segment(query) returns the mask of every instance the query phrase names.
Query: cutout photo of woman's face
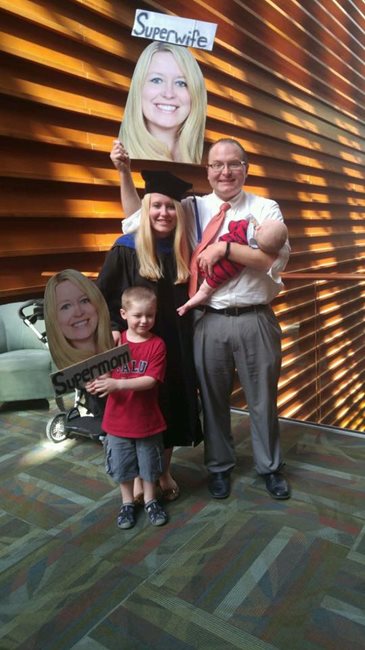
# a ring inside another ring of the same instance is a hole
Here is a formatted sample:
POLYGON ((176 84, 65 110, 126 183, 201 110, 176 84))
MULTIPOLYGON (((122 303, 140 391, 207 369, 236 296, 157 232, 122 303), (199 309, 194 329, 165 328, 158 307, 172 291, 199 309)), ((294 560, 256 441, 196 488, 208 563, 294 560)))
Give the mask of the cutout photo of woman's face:
POLYGON ((58 324, 64 336, 75 349, 91 349, 94 345, 94 337, 98 322, 98 312, 86 294, 78 287, 69 280, 65 280, 56 287, 56 312, 58 324))
POLYGON ((191 109, 191 99, 186 78, 179 67, 175 58, 169 51, 156 52, 152 57, 142 91, 142 109, 149 132, 157 137, 161 137, 161 133, 167 129, 177 132, 188 116, 191 109))
POLYGON ((48 281, 45 289, 44 302, 44 310, 46 331, 49 349, 56 366, 60 369, 79 363, 95 355, 111 349, 114 345, 111 329, 109 311, 103 296, 94 282, 80 272, 74 269, 66 269, 53 275, 48 281))
POLYGON ((130 158, 158 160, 200 164, 203 152, 207 103, 207 95, 204 77, 195 57, 188 48, 167 43, 153 41, 141 53, 134 68, 118 138, 125 148, 130 158))

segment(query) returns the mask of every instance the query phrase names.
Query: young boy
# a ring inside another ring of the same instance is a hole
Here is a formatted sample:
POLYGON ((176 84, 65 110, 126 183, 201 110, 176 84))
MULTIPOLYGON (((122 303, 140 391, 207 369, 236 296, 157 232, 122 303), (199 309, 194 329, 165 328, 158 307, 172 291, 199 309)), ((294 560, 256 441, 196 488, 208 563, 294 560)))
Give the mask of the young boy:
POLYGON ((184 315, 190 309, 205 303, 217 288, 219 288, 222 284, 242 271, 242 265, 232 262, 228 259, 230 250, 229 245, 234 242, 242 244, 247 244, 260 249, 268 253, 278 253, 286 241, 288 233, 285 224, 278 220, 269 219, 264 221, 260 224, 251 216, 251 218, 235 221, 231 221, 228 226, 230 231, 219 238, 219 241, 225 241, 227 245, 225 256, 215 264, 213 266, 212 274, 206 277, 200 286, 196 294, 192 296, 189 300, 177 309, 180 316, 184 315), (252 224, 252 242, 248 240, 248 229, 252 224))
POLYGON ((111 377, 100 377, 92 382, 92 391, 102 396, 108 396, 102 425, 107 435, 105 444, 107 473, 120 485, 122 505, 117 521, 118 527, 125 529, 131 528, 136 524, 135 507, 133 500, 133 482, 136 477, 142 477, 143 483, 145 510, 152 525, 160 526, 166 523, 168 517, 156 499, 156 483, 163 470, 163 446, 162 433, 166 428, 166 424, 158 404, 158 384, 164 380, 166 357, 165 342, 150 331, 154 324, 156 312, 156 295, 151 289, 144 287, 131 287, 123 291, 121 317, 127 321, 128 329, 122 333, 122 343, 127 343, 130 349, 131 359, 128 363, 112 372, 111 377))

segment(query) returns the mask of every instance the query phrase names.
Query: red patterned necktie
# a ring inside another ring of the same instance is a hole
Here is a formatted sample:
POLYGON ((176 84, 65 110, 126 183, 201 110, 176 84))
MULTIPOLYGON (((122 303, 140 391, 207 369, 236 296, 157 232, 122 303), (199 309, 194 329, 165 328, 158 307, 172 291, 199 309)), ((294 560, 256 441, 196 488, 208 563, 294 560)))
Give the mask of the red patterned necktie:
POLYGON ((208 245, 214 241, 224 221, 227 210, 231 208, 230 203, 223 203, 220 207, 219 212, 211 219, 203 232, 201 241, 197 246, 193 252, 190 264, 190 268, 189 297, 191 297, 197 292, 198 282, 199 268, 197 263, 197 259, 199 255, 208 245))

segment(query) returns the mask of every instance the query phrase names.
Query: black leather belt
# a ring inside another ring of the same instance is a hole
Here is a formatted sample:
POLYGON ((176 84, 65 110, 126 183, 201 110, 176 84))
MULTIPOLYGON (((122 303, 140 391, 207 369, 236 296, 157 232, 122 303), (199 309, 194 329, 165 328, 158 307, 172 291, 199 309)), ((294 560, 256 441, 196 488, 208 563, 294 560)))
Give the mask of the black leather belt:
POLYGON ((229 316, 238 316, 245 313, 249 312, 253 312, 259 310, 264 309, 268 306, 264 304, 256 304, 258 305, 253 305, 241 307, 231 307, 219 309, 216 309, 212 307, 203 305, 202 306, 198 306, 195 308, 206 313, 211 313, 229 316))

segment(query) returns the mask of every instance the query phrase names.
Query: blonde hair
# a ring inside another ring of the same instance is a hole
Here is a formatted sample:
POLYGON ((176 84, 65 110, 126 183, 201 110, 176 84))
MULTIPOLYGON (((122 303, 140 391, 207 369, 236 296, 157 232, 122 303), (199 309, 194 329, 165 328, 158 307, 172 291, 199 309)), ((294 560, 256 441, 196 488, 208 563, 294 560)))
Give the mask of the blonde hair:
POLYGON ((136 64, 132 78, 125 108, 124 115, 118 138, 123 143, 131 158, 163 160, 174 160, 166 145, 149 133, 143 116, 141 96, 142 90, 153 55, 158 52, 168 52, 172 54, 186 79, 187 85, 191 100, 191 108, 190 113, 180 128, 179 137, 179 162, 200 164, 203 151, 205 125, 207 106, 207 96, 204 79, 200 68, 195 58, 187 48, 166 43, 154 41, 143 50, 136 64))
POLYGON ((132 304, 138 302, 142 302, 153 305, 157 309, 157 296, 153 289, 148 287, 138 286, 133 286, 124 290, 121 299, 121 304, 122 308, 126 311, 130 308, 132 304))
POLYGON ((262 222, 258 230, 256 230, 256 241, 262 251, 269 253, 278 253, 279 251, 285 243, 288 237, 288 231, 286 226, 282 221, 271 219, 267 219, 262 222))
POLYGON ((48 343, 51 355, 57 367, 61 369, 82 361, 95 354, 111 349, 114 345, 111 329, 108 307, 102 294, 96 285, 79 271, 72 269, 66 269, 51 277, 47 283, 44 296, 44 316, 48 343), (98 312, 98 324, 95 333, 95 349, 89 351, 74 348, 62 332, 58 324, 57 315, 56 287, 67 279, 84 293, 98 312))
MULTIPOLYGON (((163 269, 156 250, 156 240, 153 233, 149 216, 151 200, 151 194, 146 194, 143 198, 141 204, 141 216, 140 225, 136 235, 136 251, 139 262, 139 275, 153 281, 157 281, 163 277, 163 269)), ((185 228, 185 214, 181 203, 173 199, 171 199, 176 211, 177 220, 174 235, 173 246, 172 246, 176 263, 176 277, 175 284, 180 284, 188 281, 189 273, 189 248, 185 228)))

